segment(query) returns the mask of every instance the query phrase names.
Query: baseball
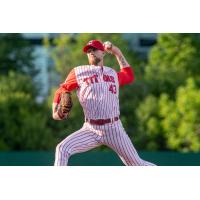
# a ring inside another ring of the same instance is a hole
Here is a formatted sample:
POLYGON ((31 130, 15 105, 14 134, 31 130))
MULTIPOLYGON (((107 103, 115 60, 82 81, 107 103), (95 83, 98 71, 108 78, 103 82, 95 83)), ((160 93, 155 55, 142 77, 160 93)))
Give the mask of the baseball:
POLYGON ((109 52, 112 48, 112 43, 110 41, 106 41, 105 43, 104 41, 104 46, 105 50, 109 52))

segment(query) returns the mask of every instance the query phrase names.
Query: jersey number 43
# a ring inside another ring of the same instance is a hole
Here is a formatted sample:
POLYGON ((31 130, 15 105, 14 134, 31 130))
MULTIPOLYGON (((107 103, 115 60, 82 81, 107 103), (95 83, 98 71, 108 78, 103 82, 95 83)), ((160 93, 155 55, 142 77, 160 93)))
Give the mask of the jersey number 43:
POLYGON ((111 84, 109 88, 109 91, 114 94, 116 94, 117 93, 116 86, 117 85, 111 84))

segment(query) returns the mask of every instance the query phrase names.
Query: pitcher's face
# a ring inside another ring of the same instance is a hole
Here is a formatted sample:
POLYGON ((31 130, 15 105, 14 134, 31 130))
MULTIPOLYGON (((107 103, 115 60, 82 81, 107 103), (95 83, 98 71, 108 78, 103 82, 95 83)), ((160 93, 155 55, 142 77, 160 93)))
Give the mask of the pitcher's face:
POLYGON ((87 54, 89 62, 91 65, 97 65, 102 61, 104 56, 104 52, 95 48, 92 47, 88 49, 87 54))

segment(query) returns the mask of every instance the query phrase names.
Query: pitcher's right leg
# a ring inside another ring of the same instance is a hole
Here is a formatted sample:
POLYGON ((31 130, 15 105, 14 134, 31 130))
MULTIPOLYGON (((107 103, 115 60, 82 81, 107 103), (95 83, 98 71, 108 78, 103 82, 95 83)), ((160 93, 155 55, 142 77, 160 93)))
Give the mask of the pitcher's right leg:
POLYGON ((56 146, 55 161, 54 166, 64 166, 68 164, 68 160, 69 158, 72 154, 84 152, 94 148, 101 145, 96 141, 96 134, 92 132, 86 127, 81 128, 81 129, 73 133, 67 137, 60 143, 56 146))

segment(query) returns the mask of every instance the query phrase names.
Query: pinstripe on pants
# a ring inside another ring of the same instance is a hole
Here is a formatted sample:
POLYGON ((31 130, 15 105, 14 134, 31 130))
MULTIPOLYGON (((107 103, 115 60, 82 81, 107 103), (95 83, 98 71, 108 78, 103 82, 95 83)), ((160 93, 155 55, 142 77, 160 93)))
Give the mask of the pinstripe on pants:
POLYGON ((154 164, 143 160, 140 158, 131 141, 129 137, 126 133, 122 125, 120 120, 102 126, 96 125, 92 125, 86 122, 84 123, 83 127, 79 130, 66 137, 62 142, 57 145, 56 150, 55 161, 54 166, 62 166, 67 165, 69 157, 74 154, 78 153, 85 152, 101 145, 105 145, 109 147, 115 151, 118 155, 124 164, 129 166, 134 165, 141 166, 150 165, 154 165, 154 164))

